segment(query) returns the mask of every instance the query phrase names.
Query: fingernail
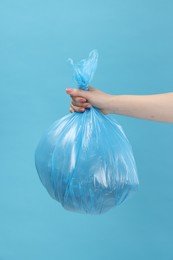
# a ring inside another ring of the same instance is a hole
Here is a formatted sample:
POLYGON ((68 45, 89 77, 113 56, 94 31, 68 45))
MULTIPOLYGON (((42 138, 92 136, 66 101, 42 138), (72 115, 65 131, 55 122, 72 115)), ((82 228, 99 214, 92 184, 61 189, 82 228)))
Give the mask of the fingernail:
POLYGON ((69 93, 69 94, 73 92, 73 89, 69 88, 66 88, 66 92, 69 93))

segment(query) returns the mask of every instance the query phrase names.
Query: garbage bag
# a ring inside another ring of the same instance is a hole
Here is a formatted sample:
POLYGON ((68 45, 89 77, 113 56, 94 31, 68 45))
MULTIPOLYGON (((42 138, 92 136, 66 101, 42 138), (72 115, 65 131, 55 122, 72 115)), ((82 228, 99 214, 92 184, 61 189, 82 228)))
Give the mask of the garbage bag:
MULTIPOLYGON (((37 171, 41 181, 51 196, 53 198, 62 204, 65 209, 72 211, 91 214, 100 214, 107 211, 113 207, 122 203, 127 197, 131 193, 137 190, 139 184, 138 179, 135 162, 131 146, 122 128, 114 118, 104 114, 97 109, 93 107, 82 113, 76 113, 69 114, 55 122, 42 137, 37 147, 35 155, 35 162, 37 171)), ((98 54, 95 49, 90 54, 88 59, 82 60, 76 64, 70 60, 74 70, 73 78, 79 88, 87 91, 88 86, 92 79, 97 66, 98 54)))

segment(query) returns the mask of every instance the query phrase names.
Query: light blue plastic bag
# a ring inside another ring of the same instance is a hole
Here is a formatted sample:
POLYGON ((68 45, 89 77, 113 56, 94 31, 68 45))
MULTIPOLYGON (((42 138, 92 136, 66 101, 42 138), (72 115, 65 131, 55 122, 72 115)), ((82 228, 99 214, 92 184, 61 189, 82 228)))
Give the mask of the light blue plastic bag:
MULTIPOLYGON (((41 181, 51 196, 53 198, 60 202, 65 209, 78 212, 93 214, 100 214, 123 202, 130 193, 137 190, 138 186, 138 179, 136 171, 136 167, 131 147, 128 140, 123 131, 121 126, 117 123, 115 119, 105 115, 93 107, 89 110, 87 110, 83 113, 75 113, 69 114, 54 123, 40 141, 36 150, 35 157, 36 167, 41 181)), ((92 79, 97 66, 98 54, 95 49, 90 54, 88 59, 83 60, 76 64, 71 60, 70 61, 74 69, 74 79, 80 89, 87 90, 92 79)))

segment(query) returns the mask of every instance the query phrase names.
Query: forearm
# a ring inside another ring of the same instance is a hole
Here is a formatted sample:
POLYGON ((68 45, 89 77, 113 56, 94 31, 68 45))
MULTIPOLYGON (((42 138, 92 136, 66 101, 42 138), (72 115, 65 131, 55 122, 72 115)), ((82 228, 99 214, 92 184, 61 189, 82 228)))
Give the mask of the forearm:
POLYGON ((111 113, 114 113, 127 116, 156 121, 173 123, 173 92, 168 93, 152 95, 125 95, 113 96, 110 98, 109 107, 111 113))

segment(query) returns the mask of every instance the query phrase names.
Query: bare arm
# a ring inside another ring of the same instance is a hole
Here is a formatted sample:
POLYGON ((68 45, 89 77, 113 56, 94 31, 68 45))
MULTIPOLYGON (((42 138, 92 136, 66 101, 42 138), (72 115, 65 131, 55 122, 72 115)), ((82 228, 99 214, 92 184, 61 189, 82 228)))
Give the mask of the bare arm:
POLYGON ((71 95, 72 99, 71 107, 70 108, 71 112, 77 111, 78 112, 83 112, 87 108, 94 106, 100 109, 103 113, 107 114, 111 113, 144 119, 163 122, 173 123, 173 92, 165 93, 161 94, 145 95, 110 95, 90 87, 89 91, 84 91, 76 89, 67 89, 66 92, 71 95))

